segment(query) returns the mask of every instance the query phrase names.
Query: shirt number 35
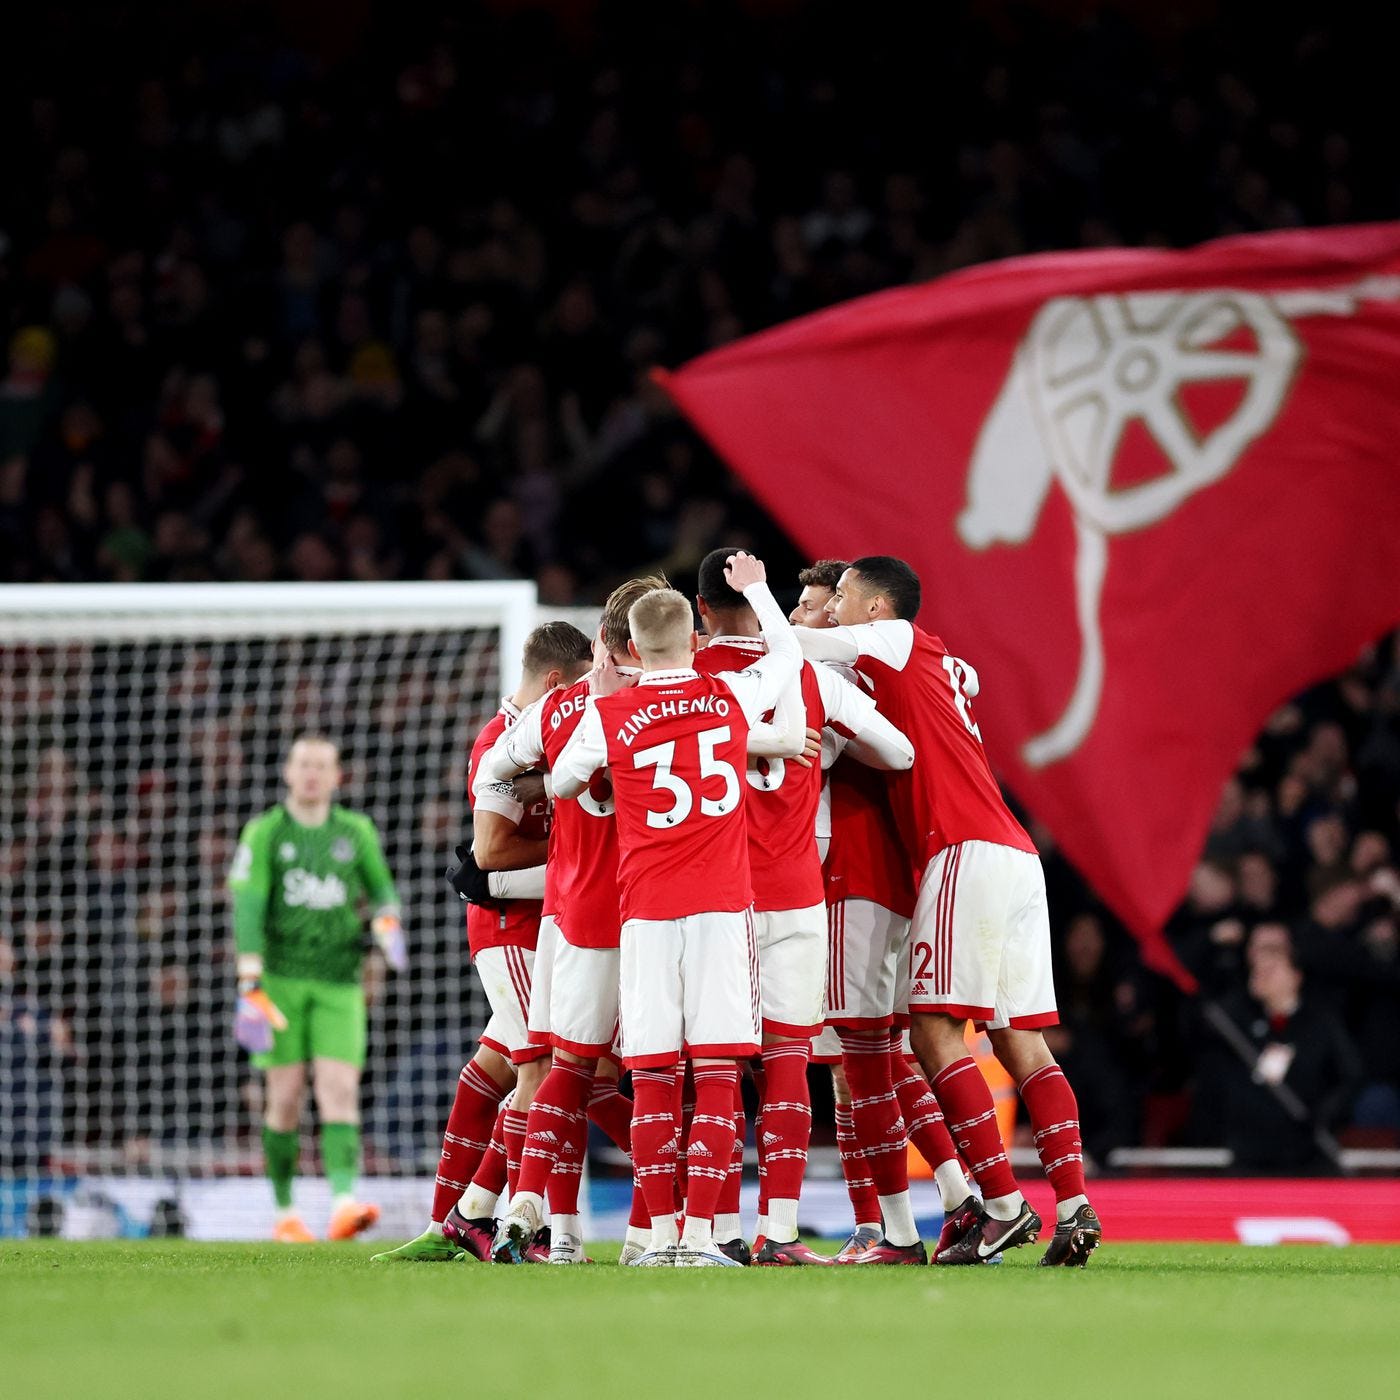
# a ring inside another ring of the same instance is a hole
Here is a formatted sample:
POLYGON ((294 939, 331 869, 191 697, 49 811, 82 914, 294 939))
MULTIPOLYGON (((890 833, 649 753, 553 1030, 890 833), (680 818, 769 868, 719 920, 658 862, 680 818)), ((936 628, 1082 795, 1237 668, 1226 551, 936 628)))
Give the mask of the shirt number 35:
POLYGON ((637 751, 633 756, 633 767, 638 770, 653 768, 653 790, 671 795, 672 805, 663 811, 647 810, 647 826, 663 829, 673 827, 686 820, 697 808, 702 817, 726 816, 738 806, 741 793, 739 778, 733 766, 717 755, 717 748, 731 739, 731 728, 724 726, 699 732, 696 737, 698 749, 698 778, 694 780, 697 786, 712 778, 721 779, 724 785, 722 794, 715 798, 698 795, 691 780, 675 771, 676 741, 669 741, 637 751))

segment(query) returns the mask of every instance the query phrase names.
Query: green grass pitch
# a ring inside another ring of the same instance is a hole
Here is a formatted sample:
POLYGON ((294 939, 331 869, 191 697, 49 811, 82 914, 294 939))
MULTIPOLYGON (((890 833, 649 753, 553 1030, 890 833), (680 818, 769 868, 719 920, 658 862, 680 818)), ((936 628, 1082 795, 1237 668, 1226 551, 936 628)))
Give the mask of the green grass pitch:
MULTIPOLYGON (((1057 1397, 1389 1397, 1400 1393, 1400 1247, 1105 1246, 1085 1271, 1038 1270, 1039 1249, 1024 1249, 997 1268, 691 1271, 485 1266, 472 1264, 370 1266, 374 1246, 211 1245, 188 1242, 57 1243, 0 1241, 0 1393, 15 1400, 37 1397, 338 1397, 578 1398, 866 1397, 957 1393, 1053 1400, 1057 1397)), ((598 1246, 595 1255, 612 1260, 617 1247, 598 1246)))

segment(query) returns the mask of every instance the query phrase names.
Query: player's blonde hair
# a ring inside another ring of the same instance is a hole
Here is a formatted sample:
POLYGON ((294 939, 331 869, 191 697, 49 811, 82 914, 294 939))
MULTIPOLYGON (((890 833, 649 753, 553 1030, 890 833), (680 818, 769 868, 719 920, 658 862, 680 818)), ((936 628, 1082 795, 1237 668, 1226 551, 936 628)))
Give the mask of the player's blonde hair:
POLYGON ((687 649, 694 622, 690 603, 681 593, 669 588, 651 590, 635 602, 628 612, 629 629, 632 639, 642 657, 673 656, 687 649))
POLYGON ((630 609, 640 598, 653 591, 670 589, 669 581, 662 575, 629 579, 615 588, 605 602, 601 621, 603 642, 611 654, 626 657, 627 644, 631 636, 629 621, 630 609))

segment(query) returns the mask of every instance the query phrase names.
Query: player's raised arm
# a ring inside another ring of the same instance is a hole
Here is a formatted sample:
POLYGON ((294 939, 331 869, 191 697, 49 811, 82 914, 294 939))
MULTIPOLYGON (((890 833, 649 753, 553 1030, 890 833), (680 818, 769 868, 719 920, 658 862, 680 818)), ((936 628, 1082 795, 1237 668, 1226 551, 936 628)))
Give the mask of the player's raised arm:
POLYGON ((901 772, 913 766, 915 747, 907 736, 880 713, 873 698, 826 666, 817 666, 816 675, 828 724, 847 740, 843 750, 867 767, 901 772))
POLYGON ((790 759, 800 757, 806 748, 807 732, 805 708, 803 704, 800 683, 794 682, 785 689, 774 712, 774 719, 770 722, 759 721, 750 725, 747 747, 748 756, 754 757, 790 759))
POLYGON ((607 763, 606 740, 600 716, 591 698, 582 719, 565 746, 552 770, 555 797, 565 799, 575 797, 586 788, 593 774, 607 763))
POLYGON ((796 680, 802 661, 802 653, 785 615, 774 599, 766 581, 766 571, 762 562, 741 550, 732 556, 725 569, 726 581, 749 602, 761 628, 769 652, 743 671, 723 677, 734 692, 751 723, 762 714, 778 705, 786 689, 796 680))

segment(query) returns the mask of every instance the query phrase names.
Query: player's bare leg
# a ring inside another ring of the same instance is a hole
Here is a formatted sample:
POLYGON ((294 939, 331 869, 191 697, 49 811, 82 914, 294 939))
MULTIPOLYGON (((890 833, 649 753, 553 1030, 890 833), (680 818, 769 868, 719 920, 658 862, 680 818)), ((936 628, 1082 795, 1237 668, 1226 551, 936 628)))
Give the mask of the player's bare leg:
POLYGON ((266 1171, 272 1185, 278 1214, 273 1234, 275 1240, 285 1243, 308 1243, 315 1238, 296 1211, 293 1202, 293 1186, 299 1152, 299 1125, 305 1098, 306 1082, 306 1065, 299 1063, 270 1067, 265 1073, 265 1108, 263 1140, 266 1171))
POLYGON ((977 1225, 960 1240, 935 1255, 937 1263, 966 1264, 984 1262, 1002 1250, 1034 1242, 1042 1224, 1018 1188, 1000 1136, 992 1094, 964 1042, 965 1019, 935 1011, 920 1011, 911 1022, 911 1046, 930 1080, 953 1139, 966 1160, 983 1196, 984 1209, 977 1225))
POLYGON ((349 1239, 373 1226, 378 1220, 380 1212, 377 1205, 356 1200, 354 1192, 360 1165, 361 1149, 359 1107, 360 1067, 346 1062, 319 1057, 313 1063, 313 1090, 321 1125, 320 1135, 323 1167, 332 1191, 332 1209, 327 1237, 335 1241, 349 1239))
POLYGON ((1101 1224, 1087 1198, 1077 1098, 1039 1031, 1009 1028, 988 1031, 996 1057, 1014 1078, 1028 1114, 1041 1163, 1056 1195, 1056 1231, 1041 1264, 1083 1266, 1102 1239, 1101 1224))

